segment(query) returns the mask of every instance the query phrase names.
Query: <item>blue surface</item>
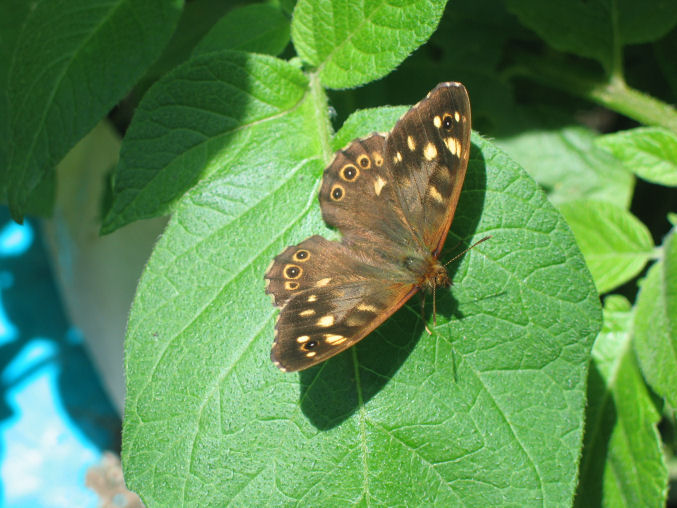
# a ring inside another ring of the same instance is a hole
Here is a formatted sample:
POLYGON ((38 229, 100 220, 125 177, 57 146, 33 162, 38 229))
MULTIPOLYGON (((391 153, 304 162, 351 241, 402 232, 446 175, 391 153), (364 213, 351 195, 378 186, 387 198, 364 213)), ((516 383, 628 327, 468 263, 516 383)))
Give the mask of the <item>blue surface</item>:
POLYGON ((0 507, 97 507, 98 497, 85 486, 85 470, 99 462, 104 450, 119 451, 120 420, 105 393, 89 360, 80 335, 68 322, 57 292, 35 222, 27 219, 22 227, 11 221, 5 207, 0 209, 0 377, 3 393, 0 409, 0 507))

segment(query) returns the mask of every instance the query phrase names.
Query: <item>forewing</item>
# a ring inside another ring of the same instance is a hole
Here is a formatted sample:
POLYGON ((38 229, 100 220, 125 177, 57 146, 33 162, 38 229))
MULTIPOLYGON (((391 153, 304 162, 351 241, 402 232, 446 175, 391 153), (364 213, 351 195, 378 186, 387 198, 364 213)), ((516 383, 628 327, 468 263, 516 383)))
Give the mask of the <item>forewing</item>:
POLYGON ((391 175, 387 179, 393 183, 395 198, 403 211, 411 230, 415 232, 423 242, 427 250, 437 257, 442 248, 455 212, 466 172, 470 148, 471 119, 470 104, 466 88, 460 83, 449 82, 440 84, 421 101, 410 109, 397 123, 386 140, 385 165, 391 175))
POLYGON ((342 150, 338 151, 333 160, 324 172, 319 198, 323 217, 327 224, 339 230, 343 235, 345 243, 356 244, 368 250, 370 245, 379 246, 390 252, 399 251, 413 240, 409 232, 404 215, 394 194, 390 173, 384 164, 385 139, 382 135, 375 133, 366 138, 355 140, 342 150))

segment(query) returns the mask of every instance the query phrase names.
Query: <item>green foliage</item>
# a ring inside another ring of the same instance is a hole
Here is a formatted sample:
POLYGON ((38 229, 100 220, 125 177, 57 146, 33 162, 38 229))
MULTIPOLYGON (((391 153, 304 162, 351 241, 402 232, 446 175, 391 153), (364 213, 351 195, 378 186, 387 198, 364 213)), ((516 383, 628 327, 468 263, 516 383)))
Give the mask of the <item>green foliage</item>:
POLYGON ((7 80, 7 96, 10 104, 9 125, 11 138, 8 162, 3 168, 0 192, 7 196, 13 217, 21 219, 29 195, 75 143, 91 130, 96 124, 131 88, 135 82, 159 54, 171 34, 180 14, 179 1, 156 0, 145 2, 124 0, 113 3, 99 0, 42 1, 28 15, 16 42, 7 80), (144 20, 137 24, 133 20, 144 20))
POLYGON ((48 212, 54 187, 52 167, 117 103, 115 118, 126 131, 101 229, 105 234, 143 218, 172 214, 143 274, 131 310, 126 338, 127 397, 122 441, 126 483, 150 506, 292 505, 551 506, 664 506, 667 494, 668 472, 658 427, 662 415, 672 432, 677 396, 677 247, 673 230, 677 215, 677 112, 669 105, 677 96, 674 50, 677 45, 677 12, 668 2, 586 1, 483 0, 476 2, 293 0, 234 6, 213 0, 158 2, 83 2, 44 0, 32 8, 9 0, 0 5, 0 135, 0 194, 17 218, 30 211, 48 212), (337 237, 322 221, 317 195, 320 178, 334 151, 373 131, 387 131, 404 111, 440 81, 462 80, 472 97, 474 129, 468 174, 442 259, 451 259, 462 247, 488 234, 493 237, 448 266, 455 285, 437 293, 437 325, 426 335, 416 298, 353 349, 301 374, 281 374, 268 360, 276 312, 264 293, 263 272, 277 252, 313 234, 337 237), (599 293, 605 294, 603 329, 599 293))
POLYGON ((292 20, 292 36, 295 48, 302 60, 316 68, 322 84, 329 88, 351 88, 384 76, 391 71, 405 58, 431 36, 438 24, 446 3, 444 0, 414 0, 390 3, 377 0, 366 0, 357 8, 353 0, 298 0, 292 20))
POLYGON ((632 347, 632 333, 633 311, 627 299, 616 294, 605 298, 604 313, 604 326, 595 343, 593 350, 588 385, 588 415, 586 422, 584 452, 580 468, 580 479, 576 501, 576 507, 592 507, 605 506, 612 507, 665 506, 667 472, 661 449, 660 436, 656 428, 660 415, 641 376, 632 347))
POLYGON ((586 2, 572 2, 565 0, 552 0, 548 2, 542 2, 538 0, 506 0, 508 7, 524 24, 538 33, 548 44, 559 50, 594 59, 603 65, 605 69, 612 71, 619 63, 618 58, 621 48, 628 44, 653 41, 664 35, 674 27, 677 22, 677 11, 671 2, 663 0, 648 0, 640 3, 632 0, 598 0, 586 2))
POLYGON ((598 145, 608 150, 625 165, 628 169, 641 178, 664 186, 677 186, 677 135, 666 129, 654 127, 632 129, 602 136, 597 139, 598 145))
POLYGON ((229 49, 274 55, 280 54, 290 41, 290 28, 288 19, 280 8, 269 4, 254 4, 234 9, 220 19, 198 43, 195 47, 193 55, 210 51, 229 49))
POLYGON ((600 293, 605 293, 632 279, 642 270, 652 254, 653 246, 651 235, 646 226, 626 210, 608 202, 589 200, 580 200, 565 203, 560 206, 560 210, 575 234, 577 242, 583 254, 600 293))
POLYGON ((634 344, 642 370, 647 381, 654 391, 665 398, 672 407, 677 407, 677 339, 677 242, 673 231, 666 242, 661 260, 652 266, 642 284, 637 300, 637 305, 634 323, 635 340, 634 344))

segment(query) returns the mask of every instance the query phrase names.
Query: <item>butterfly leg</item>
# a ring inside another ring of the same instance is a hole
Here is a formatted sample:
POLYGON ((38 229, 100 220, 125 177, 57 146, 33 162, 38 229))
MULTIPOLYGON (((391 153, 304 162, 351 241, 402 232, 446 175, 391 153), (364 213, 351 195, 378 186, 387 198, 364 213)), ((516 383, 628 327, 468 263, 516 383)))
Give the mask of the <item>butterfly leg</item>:
POLYGON ((430 335, 432 335, 431 331, 427 325, 425 317, 424 309, 425 303, 425 292, 422 291, 420 292, 421 296, 421 318, 425 328, 426 332, 430 335))

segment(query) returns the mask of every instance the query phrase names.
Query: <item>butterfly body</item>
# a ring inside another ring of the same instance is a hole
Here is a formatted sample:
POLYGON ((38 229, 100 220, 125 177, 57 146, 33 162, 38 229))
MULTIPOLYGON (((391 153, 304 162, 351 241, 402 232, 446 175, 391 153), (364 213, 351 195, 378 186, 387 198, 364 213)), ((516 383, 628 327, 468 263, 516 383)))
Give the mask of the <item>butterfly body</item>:
POLYGON ((382 323, 419 290, 430 291, 451 285, 447 270, 438 260, 452 220, 466 171, 470 144, 470 105, 466 90, 460 83, 442 83, 403 116, 388 135, 375 134, 354 141, 337 153, 324 173, 319 195, 324 222, 342 232, 342 242, 330 241, 316 235, 286 249, 274 259, 266 273, 266 292, 272 295, 274 305, 281 308, 276 327, 271 359, 283 371, 301 370, 323 361, 355 344, 382 323))

